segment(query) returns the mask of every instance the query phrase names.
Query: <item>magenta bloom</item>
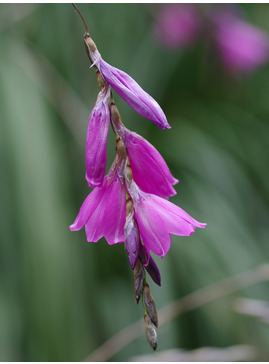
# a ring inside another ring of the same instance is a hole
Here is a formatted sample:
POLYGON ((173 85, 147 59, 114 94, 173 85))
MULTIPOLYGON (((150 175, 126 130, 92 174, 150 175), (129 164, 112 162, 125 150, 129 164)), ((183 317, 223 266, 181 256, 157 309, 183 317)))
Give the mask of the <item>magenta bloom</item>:
POLYGON ((109 108, 110 92, 110 87, 103 89, 98 95, 96 103, 91 113, 87 132, 85 157, 86 163, 86 179, 90 187, 98 186, 102 184, 104 178, 106 167, 107 158, 106 145, 108 132, 110 121, 110 112, 109 108))
POLYGON ((124 242, 124 227, 126 215, 126 202, 125 193, 122 181, 118 172, 115 168, 115 162, 114 162, 108 174, 105 178, 101 187, 96 187, 87 197, 84 202, 74 223, 70 226, 70 230, 73 231, 80 230, 84 225, 88 242, 97 242, 103 235, 109 244, 113 244, 121 242, 124 242))
POLYGON ((195 231, 196 227, 204 228, 207 225, 199 222, 194 219, 182 209, 170 202, 158 196, 145 193, 138 188, 138 187, 133 180, 128 186, 128 191, 133 201, 134 211, 134 216, 137 221, 142 241, 147 252, 151 251, 156 254, 164 257, 170 248, 171 240, 170 234, 173 234, 181 236, 188 236, 195 231))
POLYGON ((179 182, 172 175, 165 161, 160 154, 149 142, 139 135, 125 128, 124 131, 124 142, 127 149, 134 180, 141 190, 145 192, 155 194, 166 199, 176 194, 176 190, 171 186, 179 182))
POLYGON ((163 111, 157 102, 146 92, 139 86, 135 80, 126 73, 110 65, 103 60, 99 52, 96 50, 91 52, 91 57, 93 61, 93 65, 97 66, 101 74, 105 80, 118 94, 121 98, 125 101, 138 113, 144 117, 154 122, 158 127, 162 129, 167 128, 171 128, 163 111))
POLYGON ((154 34, 157 40, 161 43, 168 48, 172 49, 192 44, 196 39, 198 35, 200 28, 200 22, 199 17, 195 8, 190 4, 166 4, 162 6, 162 7, 158 15, 155 25, 154 30, 154 34))
POLYGON ((214 13, 212 19, 215 26, 215 36, 216 44, 218 48, 220 56, 227 70, 233 73, 237 72, 248 73, 254 71, 259 66, 267 61, 269 53, 269 40, 267 35, 263 31, 252 25, 239 19, 231 13, 214 13))
POLYGON ((144 117, 154 122, 158 127, 162 129, 166 128, 170 128, 170 126, 163 111, 157 102, 146 92, 137 84, 135 80, 126 73, 110 65, 101 58, 100 60, 99 69, 103 77, 110 86, 117 92, 119 96, 129 104, 135 111, 144 117))

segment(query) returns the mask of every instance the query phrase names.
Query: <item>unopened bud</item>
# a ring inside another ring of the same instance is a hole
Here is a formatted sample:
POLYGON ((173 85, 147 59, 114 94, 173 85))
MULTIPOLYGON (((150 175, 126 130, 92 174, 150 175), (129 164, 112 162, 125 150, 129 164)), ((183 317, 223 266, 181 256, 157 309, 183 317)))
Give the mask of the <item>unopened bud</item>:
POLYGON ((148 255, 145 248, 141 243, 140 246, 139 256, 141 260, 147 271, 153 280, 157 285, 161 286, 161 276, 158 268, 155 262, 148 252, 148 255))
POLYGON ((129 200, 126 207, 127 211, 129 210, 124 228, 124 230, 125 244, 129 259, 132 270, 135 266, 138 259, 139 254, 140 236, 137 223, 133 215, 132 201, 130 200, 129 200))
POLYGON ((148 284, 145 284, 144 287, 143 295, 144 303, 147 313, 149 316, 153 324, 157 327, 158 327, 158 318, 155 302, 149 288, 148 284))
POLYGON ((143 291, 144 279, 144 268, 142 264, 139 259, 138 259, 135 266, 133 274, 134 274, 134 292, 136 303, 138 303, 140 299, 141 295, 143 291))
POLYGON ((145 330, 147 338, 148 341, 153 350, 155 351, 157 347, 157 334, 154 326, 150 319, 149 315, 144 315, 145 330))

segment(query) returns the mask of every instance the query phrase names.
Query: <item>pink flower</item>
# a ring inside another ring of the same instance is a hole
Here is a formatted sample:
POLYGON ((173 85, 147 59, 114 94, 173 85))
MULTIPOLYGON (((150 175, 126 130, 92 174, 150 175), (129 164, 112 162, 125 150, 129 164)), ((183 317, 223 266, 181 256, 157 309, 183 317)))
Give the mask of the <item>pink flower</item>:
POLYGON ((139 187, 141 189, 145 192, 155 194, 166 199, 176 194, 176 190, 171 186, 179 182, 172 175, 165 161, 160 154, 149 142, 139 135, 125 128, 124 127, 123 138, 124 143, 127 148, 129 158, 134 180, 139 187))
POLYGON ((197 13, 194 7, 190 4, 164 4, 159 13, 156 21, 154 30, 154 34, 157 40, 165 46, 172 49, 191 44, 195 41, 199 32, 200 28, 200 21, 197 13))
POLYGON ((139 86, 135 80, 126 73, 110 65, 102 59, 102 58, 91 38, 88 35, 85 40, 92 62, 99 70, 104 79, 118 94, 126 102, 138 113, 144 117, 154 122, 160 129, 171 128, 163 111, 157 102, 146 92, 139 86))
POLYGON ((110 87, 106 87, 108 88, 103 88, 101 92, 99 92, 95 106, 91 113, 87 132, 85 157, 86 163, 86 179, 90 187, 98 186, 102 184, 104 178, 106 167, 107 158, 106 145, 108 132, 110 121, 110 112, 109 108, 110 92, 110 87))
POLYGON ((127 183, 127 188, 133 202, 134 210, 134 216, 137 221, 140 234, 143 244, 147 252, 151 251, 156 254, 164 257, 170 248, 171 240, 170 234, 173 234, 181 236, 188 236, 195 231, 196 227, 204 228, 207 225, 199 222, 194 219, 182 209, 168 201, 152 194, 147 194, 140 190, 133 180, 129 183, 127 183))
POLYGON ((88 242, 97 242, 103 235, 109 244, 115 244, 120 242, 124 242, 124 227, 126 215, 126 202, 125 193, 121 177, 122 169, 122 163, 120 162, 117 167, 115 160, 108 174, 104 179, 102 186, 95 188, 87 197, 84 202, 74 223, 70 226, 70 230, 73 231, 80 230, 84 225, 88 242))
POLYGON ((125 101, 138 113, 144 117, 154 122, 158 127, 162 129, 166 128, 170 128, 165 115, 163 111, 157 102, 137 84, 135 80, 126 73, 110 65, 101 58, 99 65, 99 69, 103 77, 106 81, 118 94, 121 98, 125 101))
POLYGON ((237 72, 248 73, 253 71, 258 67, 267 61, 269 53, 269 43, 268 36, 263 31, 252 25, 236 17, 234 14, 226 12, 213 13, 212 17, 213 23, 215 26, 215 41, 221 58, 227 70, 233 73, 237 72))

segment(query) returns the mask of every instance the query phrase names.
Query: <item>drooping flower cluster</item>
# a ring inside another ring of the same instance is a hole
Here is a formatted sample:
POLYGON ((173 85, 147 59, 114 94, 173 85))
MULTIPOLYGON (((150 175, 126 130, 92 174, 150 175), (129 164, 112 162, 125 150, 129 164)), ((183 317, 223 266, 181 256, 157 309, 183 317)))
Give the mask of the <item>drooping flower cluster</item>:
POLYGON ((166 163, 160 154, 149 142, 139 135, 127 129, 122 122, 121 118, 112 96, 111 87, 136 111, 152 121, 162 129, 170 127, 163 111, 156 101, 141 88, 130 76, 105 62, 102 58, 89 34, 85 33, 84 40, 89 57, 97 72, 97 79, 100 90, 96 103, 90 115, 86 141, 86 179, 89 186, 94 188, 85 200, 74 223, 70 226, 70 230, 80 230, 84 225, 88 242, 96 242, 103 236, 109 244, 125 243, 131 267, 134 271, 135 298, 137 303, 142 295, 145 309, 145 322, 147 337, 152 347, 156 349, 156 334, 154 326, 157 326, 157 313, 154 302, 145 279, 144 267, 150 275, 155 283, 161 284, 160 273, 150 253, 164 257, 168 251, 171 243, 171 234, 187 236, 194 232, 196 227, 203 228, 206 224, 200 223, 194 219, 182 209, 167 200, 177 193, 172 186, 178 182, 172 175, 166 163), (114 161, 106 177, 106 146, 108 131, 110 123, 116 137, 117 153, 114 161))

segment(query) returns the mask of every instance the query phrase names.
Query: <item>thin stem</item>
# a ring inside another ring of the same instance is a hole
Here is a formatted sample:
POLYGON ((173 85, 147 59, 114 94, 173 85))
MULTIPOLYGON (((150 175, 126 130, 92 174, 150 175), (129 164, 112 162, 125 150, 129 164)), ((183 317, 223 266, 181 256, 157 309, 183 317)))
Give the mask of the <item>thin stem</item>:
POLYGON ((87 23, 86 22, 82 14, 78 8, 73 2, 72 4, 73 6, 76 10, 80 16, 84 24, 85 30, 85 34, 89 34, 88 29, 87 23))
MULTIPOLYGON (((226 278, 210 285, 200 289, 183 297, 178 300, 168 304, 166 306, 159 310, 159 327, 160 327, 184 313, 191 311, 204 305, 248 287, 269 280, 269 264, 264 264, 253 269, 239 274, 235 276, 226 278)), ((130 343, 139 338, 143 333, 143 328, 144 320, 140 320, 123 329, 108 340, 91 354, 83 360, 86 362, 106 361, 121 350, 130 343)))

